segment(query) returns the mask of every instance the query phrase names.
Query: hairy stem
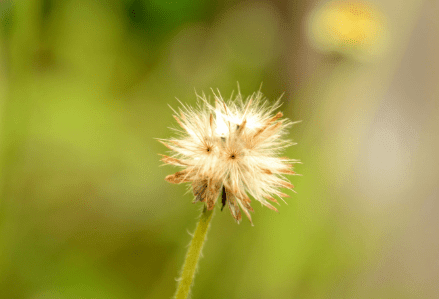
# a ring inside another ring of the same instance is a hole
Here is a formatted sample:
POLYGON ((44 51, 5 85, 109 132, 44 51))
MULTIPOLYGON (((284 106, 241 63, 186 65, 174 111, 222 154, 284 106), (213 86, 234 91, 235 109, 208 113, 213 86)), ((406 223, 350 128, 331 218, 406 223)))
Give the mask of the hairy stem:
POLYGON ((206 237, 210 222, 212 218, 213 214, 213 210, 207 210, 205 205, 198 224, 185 259, 181 276, 179 280, 179 284, 176 292, 174 298, 177 299, 185 299, 188 297, 192 284, 196 269, 206 237))

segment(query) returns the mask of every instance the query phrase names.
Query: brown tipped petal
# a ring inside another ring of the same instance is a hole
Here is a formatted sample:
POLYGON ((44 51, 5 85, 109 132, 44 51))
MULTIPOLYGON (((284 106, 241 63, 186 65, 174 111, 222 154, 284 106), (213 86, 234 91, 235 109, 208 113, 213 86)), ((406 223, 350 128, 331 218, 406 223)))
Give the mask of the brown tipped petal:
POLYGON ((222 186, 219 180, 215 182, 211 180, 209 180, 207 189, 206 198, 206 202, 207 208, 208 210, 212 210, 214 208, 217 198, 218 200, 220 190, 222 186))
POLYGON ((272 173, 273 172, 268 169, 265 169, 261 168, 261 170, 264 174, 268 174, 271 175, 272 173))
POLYGON ((242 210, 245 214, 249 220, 252 226, 253 226, 253 225, 252 221, 251 216, 246 208, 245 209, 244 202, 242 200, 238 200, 239 205, 242 210))
POLYGON ((267 134, 272 134, 278 130, 282 124, 282 121, 278 122, 270 127, 266 130, 269 133, 267 134))
POLYGON ((167 141, 181 148, 187 149, 187 146, 183 146, 180 142, 173 140, 169 140, 167 141))
POLYGON ((296 174, 293 170, 287 169, 282 169, 278 171, 280 172, 278 173, 285 174, 296 174))
POLYGON ((253 225, 251 215, 249 213, 247 209, 243 208, 242 209, 243 211, 249 220, 252 225, 253 225))
POLYGON ((248 201, 244 200, 246 199, 241 199, 241 202, 245 209, 252 211, 250 212, 254 212, 254 211, 250 204, 250 200, 247 198, 248 201))
POLYGON ((242 218, 241 212, 239 208, 239 207, 234 208, 236 209, 235 213, 233 215, 238 224, 239 224, 242 218))
POLYGON ((183 182, 191 182, 190 173, 188 170, 184 170, 182 171, 177 172, 174 174, 166 176, 165 180, 171 183, 175 184, 179 184, 183 182))
POLYGON ((287 194, 281 192, 277 192, 277 195, 284 198, 288 198, 291 197, 287 194))
POLYGON ((279 112, 267 122, 267 124, 271 124, 272 123, 283 116, 283 113, 281 112, 279 112))
POLYGON ((267 195, 266 197, 265 195, 265 198, 277 204, 279 204, 277 200, 276 199, 272 197, 267 195))
POLYGON ((178 159, 171 157, 163 155, 162 154, 163 158, 160 160, 163 162, 169 164, 180 166, 187 166, 188 164, 178 159))
POLYGON ((158 141, 168 148, 172 150, 174 150, 174 148, 170 145, 161 140, 158 140, 158 141))
POLYGON ((229 209, 232 215, 238 223, 239 223, 241 219, 241 214, 238 205, 237 206, 236 202, 233 202, 229 200, 228 199, 228 203, 229 209))
POLYGON ((193 203, 200 202, 198 201, 205 202, 206 200, 206 194, 208 185, 207 184, 207 180, 197 180, 192 183, 193 193, 195 197, 193 203))
POLYGON ((282 117, 283 115, 283 113, 282 112, 278 112, 277 114, 265 122, 265 124, 264 128, 266 128, 278 119, 282 117))
POLYGON ((226 191, 227 200, 230 211, 233 217, 235 218, 238 223, 241 221, 241 215, 240 210, 235 197, 228 189, 225 189, 226 191))
POLYGON ((243 196, 245 197, 242 197, 242 201, 249 204, 251 203, 251 201, 247 196, 243 196))
POLYGON ((263 203, 263 205, 276 212, 279 213, 279 212, 275 207, 268 203, 263 203))
POLYGON ((246 125, 247 121, 248 120, 244 120, 241 124, 236 132, 237 135, 239 136, 243 131, 246 125))
POLYGON ((268 121, 270 122, 256 132, 253 136, 253 139, 258 141, 256 142, 259 143, 263 141, 269 136, 278 130, 282 124, 282 121, 278 122, 275 124, 271 126, 270 125, 271 121, 268 121))
POLYGON ((173 116, 179 125, 186 131, 187 131, 187 128, 186 127, 177 116, 173 115, 173 116))
POLYGON ((294 188, 294 185, 289 182, 283 181, 281 181, 281 185, 286 188, 290 189, 294 188))

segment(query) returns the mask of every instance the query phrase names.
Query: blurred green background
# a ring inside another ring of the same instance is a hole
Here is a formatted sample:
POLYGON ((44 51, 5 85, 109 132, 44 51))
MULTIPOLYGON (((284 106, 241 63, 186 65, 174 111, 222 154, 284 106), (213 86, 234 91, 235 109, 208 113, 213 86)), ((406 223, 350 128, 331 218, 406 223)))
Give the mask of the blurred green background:
POLYGON ((279 215, 254 202, 253 228, 246 219, 238 226, 228 212, 216 211, 195 281, 192 298, 438 298, 439 290, 439 162, 438 152, 439 138, 439 1, 422 0, 363 2, 193 0, 58 0, 0 0, 0 298, 171 298, 200 209, 184 186, 170 185, 163 178, 177 169, 161 165, 159 154, 168 150, 153 138, 169 138, 175 125, 169 106, 178 107, 178 100, 194 105, 196 93, 218 87, 226 98, 239 85, 245 97, 260 88, 271 102, 284 93, 282 111, 290 119, 303 121, 292 128, 290 137, 299 144, 288 149, 287 156, 304 161, 295 168, 304 177, 291 177, 298 193, 279 206, 279 215))

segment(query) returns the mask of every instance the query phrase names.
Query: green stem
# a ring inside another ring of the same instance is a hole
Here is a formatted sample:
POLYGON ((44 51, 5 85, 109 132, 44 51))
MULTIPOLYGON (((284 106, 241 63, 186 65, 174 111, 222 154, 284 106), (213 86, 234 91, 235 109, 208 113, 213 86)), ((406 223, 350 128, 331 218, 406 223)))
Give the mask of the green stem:
POLYGON ((185 299, 188 297, 195 273, 195 272, 202 249, 213 214, 213 210, 207 210, 206 206, 205 206, 202 213, 188 251, 187 253, 178 287, 175 295, 174 299, 185 299))

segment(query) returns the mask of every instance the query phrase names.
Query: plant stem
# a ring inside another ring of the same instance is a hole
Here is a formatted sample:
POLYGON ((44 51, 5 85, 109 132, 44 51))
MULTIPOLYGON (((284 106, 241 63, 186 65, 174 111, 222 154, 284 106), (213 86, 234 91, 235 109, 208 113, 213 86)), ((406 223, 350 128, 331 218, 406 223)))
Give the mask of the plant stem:
POLYGON ((192 284, 198 262, 206 237, 210 222, 212 218, 213 214, 213 210, 207 210, 205 205, 189 248, 187 253, 178 287, 176 293, 174 297, 176 299, 185 299, 188 297, 192 284))

